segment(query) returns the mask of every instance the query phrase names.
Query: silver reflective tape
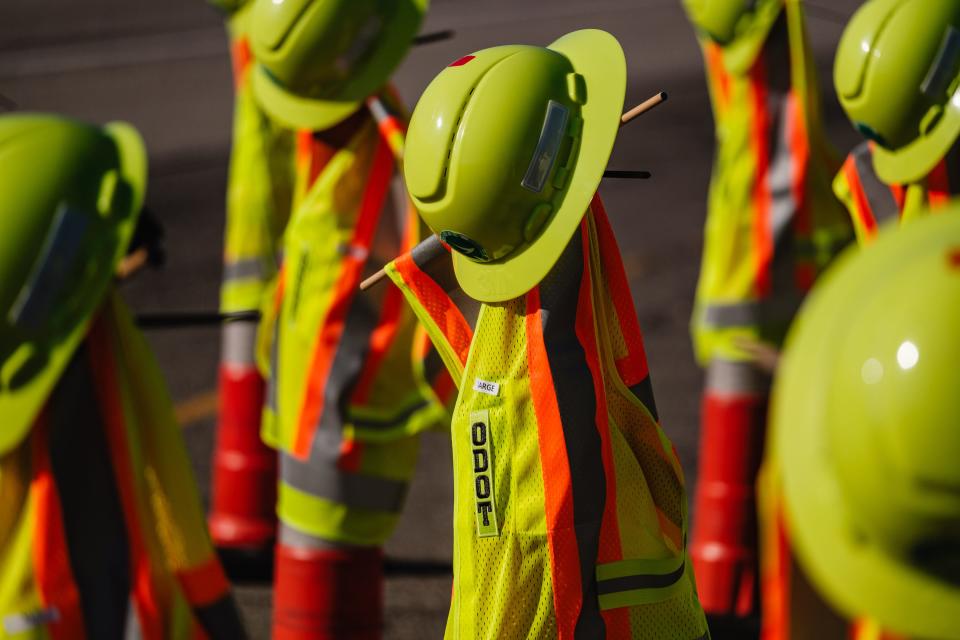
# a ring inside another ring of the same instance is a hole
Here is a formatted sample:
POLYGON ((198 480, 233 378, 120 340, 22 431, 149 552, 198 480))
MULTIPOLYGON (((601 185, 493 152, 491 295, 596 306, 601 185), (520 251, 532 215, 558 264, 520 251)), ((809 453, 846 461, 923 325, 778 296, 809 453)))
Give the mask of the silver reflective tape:
POLYGON ((316 497, 353 508, 392 513, 400 513, 408 488, 408 482, 364 474, 343 472, 336 468, 336 461, 314 460, 303 462, 285 453, 281 453, 281 481, 291 487, 316 497))
POLYGON ((89 214, 62 204, 58 210, 30 276, 18 294, 9 312, 8 319, 12 324, 25 328, 35 328, 46 322, 55 304, 59 303, 64 287, 75 282, 85 272, 84 265, 77 263, 83 258, 82 249, 90 219, 89 214))
POLYGON ((35 611, 26 613, 17 613, 8 615, 3 618, 3 628, 6 633, 11 635, 23 633, 34 629, 60 620, 60 615, 59 610, 55 607, 49 607, 35 611))
POLYGON ((944 96, 948 90, 951 83, 956 77, 960 63, 960 33, 953 25, 948 25, 943 37, 939 51, 920 88, 925 95, 936 100, 944 96))
POLYGON ((558 152, 565 134, 568 117, 568 108, 555 101, 549 100, 547 107, 543 125, 538 143, 522 182, 523 187, 537 193, 541 192, 556 160, 558 152))
POLYGON ((264 269, 261 260, 257 258, 241 260, 223 264, 223 281, 228 282, 237 280, 252 279, 256 279, 261 280, 265 279, 264 269))
POLYGON ((785 100, 780 111, 780 134, 777 140, 775 154, 770 165, 768 181, 771 198, 771 209, 770 216, 771 234, 775 247, 777 241, 789 227, 797 210, 797 203, 794 196, 793 187, 795 160, 789 141, 792 123, 792 109, 790 100, 785 100))
POLYGON ((323 538, 304 532, 289 525, 281 522, 279 525, 279 540, 282 545, 322 551, 350 548, 352 546, 323 538))
POLYGON ((253 365, 255 361, 256 336, 259 323, 247 321, 232 321, 224 324, 221 330, 221 362, 230 365, 253 365))
POLYGON ((706 388, 708 392, 717 395, 723 395, 762 394, 768 391, 770 384, 770 378, 750 362, 741 362, 716 359, 709 362, 706 378, 706 388))
POLYGON ((136 605, 132 598, 128 602, 126 625, 124 636, 124 640, 142 640, 144 636, 140 620, 137 611, 136 605))

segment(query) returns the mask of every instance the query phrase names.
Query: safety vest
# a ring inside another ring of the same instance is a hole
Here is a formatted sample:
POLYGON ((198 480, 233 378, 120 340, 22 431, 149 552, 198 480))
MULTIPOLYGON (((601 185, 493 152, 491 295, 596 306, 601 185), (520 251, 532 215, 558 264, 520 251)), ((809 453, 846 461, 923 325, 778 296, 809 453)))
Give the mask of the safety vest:
POLYGON ((935 210, 946 205, 960 189, 960 145, 955 145, 944 159, 939 162, 923 181, 909 185, 888 185, 881 180, 874 169, 872 155, 874 147, 874 142, 864 142, 857 146, 848 156, 833 182, 834 194, 848 209, 859 244, 867 244, 874 238, 880 226, 894 220, 909 220, 929 208, 935 210))
MULTIPOLYGON (((363 443, 391 442, 446 423, 448 414, 430 382, 444 371, 418 334, 416 319, 404 305, 401 293, 384 286, 361 292, 358 284, 391 258, 418 242, 419 221, 404 193, 391 200, 396 161, 385 132, 367 116, 345 146, 334 150, 308 131, 299 133, 297 205, 286 232, 283 262, 272 299, 264 308, 261 324, 261 354, 267 353, 268 369, 262 436, 267 443, 281 451, 281 504, 312 504, 297 525, 318 536, 344 516, 344 507, 374 510, 377 522, 396 518, 406 492, 406 481, 384 489, 382 480, 405 475, 398 470, 391 474, 391 464, 406 468, 407 455, 378 461, 375 469, 355 469, 363 443), (319 522, 325 509, 337 514, 319 522), (402 202, 398 211, 390 200, 402 202)), ((371 522, 352 527, 353 533, 338 531, 335 539, 354 544, 378 544, 390 528, 371 522)))
POLYGON ((158 366, 120 297, 111 293, 26 439, 0 459, 0 637, 74 640, 124 637, 124 629, 148 640, 237 637, 243 632, 223 571, 209 541, 200 500, 188 458, 158 366))
POLYGON ((714 358, 742 361, 747 357, 732 344, 737 335, 779 344, 806 291, 835 255, 852 237, 848 219, 830 191, 830 181, 839 165, 822 130, 817 82, 800 3, 796 0, 784 0, 785 19, 774 23, 763 47, 745 73, 734 73, 725 59, 723 48, 709 40, 701 41, 716 126, 717 149, 710 188, 701 267, 692 326, 698 360, 704 364, 714 358))
POLYGON ((673 448, 657 422, 643 343, 618 248, 599 197, 548 278, 524 296, 502 303, 481 305, 474 318, 456 291, 449 254, 425 263, 423 247, 388 264, 387 271, 430 334, 460 390, 451 426, 454 473, 454 585, 446 638, 652 638, 689 639, 706 637, 707 629, 685 553, 687 510, 683 474, 673 448))
POLYGON ((278 257, 284 230, 291 211, 294 181, 295 133, 271 121, 255 102, 250 83, 250 72, 254 64, 245 27, 252 2, 230 18, 228 26, 231 42, 235 95, 232 145, 228 181, 220 310, 226 313, 259 309, 262 297, 278 271, 278 257))

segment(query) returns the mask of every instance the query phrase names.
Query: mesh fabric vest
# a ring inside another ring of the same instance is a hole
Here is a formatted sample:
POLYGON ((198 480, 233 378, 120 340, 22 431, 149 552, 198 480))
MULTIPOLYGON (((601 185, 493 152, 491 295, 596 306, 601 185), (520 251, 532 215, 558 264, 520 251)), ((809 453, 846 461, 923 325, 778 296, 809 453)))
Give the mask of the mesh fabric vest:
POLYGON ((364 115, 344 146, 334 149, 309 132, 299 133, 296 204, 284 238, 284 259, 272 299, 265 302, 260 332, 261 351, 269 371, 263 418, 263 439, 280 451, 280 521, 317 538, 361 545, 380 545, 392 530, 401 509, 418 451, 415 433, 444 423, 447 413, 435 394, 426 350, 415 319, 397 290, 384 287, 362 293, 358 284, 384 262, 413 245, 419 233, 418 218, 395 183, 395 157, 386 135, 369 116, 364 115))
POLYGON ((596 197, 579 230, 546 280, 524 296, 499 304, 481 304, 475 317, 455 291, 447 254, 426 264, 415 251, 387 265, 387 273, 403 292, 430 334, 460 389, 451 427, 454 468, 454 589, 445 636, 449 638, 700 638, 708 634, 685 554, 686 500, 682 472, 672 446, 657 423, 642 339, 618 249, 600 200, 596 197))
POLYGON ((703 365, 715 357, 742 361, 745 355, 732 344, 737 334, 779 344, 802 297, 839 249, 850 239, 849 222, 830 191, 830 181, 839 165, 822 132, 816 74, 799 0, 786 0, 780 20, 774 23, 758 56, 744 73, 730 70, 722 47, 706 39, 702 43, 716 129, 717 146, 710 189, 702 261, 692 325, 697 357, 703 365))
POLYGON ((132 636, 150 639, 244 637, 223 571, 210 543, 199 496, 186 451, 159 368, 124 304, 112 294, 92 323, 90 332, 56 387, 26 440, 0 459, 0 627, 15 638, 86 639, 132 636))

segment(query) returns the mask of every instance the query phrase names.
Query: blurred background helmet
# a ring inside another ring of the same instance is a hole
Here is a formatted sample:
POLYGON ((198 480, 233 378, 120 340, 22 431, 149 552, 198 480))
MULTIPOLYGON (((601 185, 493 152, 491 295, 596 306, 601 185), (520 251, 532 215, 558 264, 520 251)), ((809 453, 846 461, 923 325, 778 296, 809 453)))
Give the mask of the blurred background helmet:
POLYGON ((910 637, 960 639, 960 465, 960 273, 960 206, 944 214, 917 220, 913 225, 885 232, 869 249, 849 252, 817 288, 792 329, 774 390, 772 417, 774 464, 781 470, 788 526, 797 554, 819 591, 847 615, 875 617, 883 627, 910 637))
POLYGON ((723 48, 725 61, 732 72, 740 74, 745 73, 754 62, 765 42, 773 25, 783 9, 784 0, 683 0, 688 16, 698 32, 723 48))
POLYGON ((429 4, 429 0, 253 0, 249 23, 249 35, 256 65, 253 81, 254 94, 261 106, 273 119, 288 127, 315 130, 327 129, 353 113, 367 97, 380 89, 403 59, 416 35, 429 4))
POLYGON ((0 453, 9 450, 26 434, 85 333, 90 319, 101 302, 131 238, 144 195, 146 176, 146 158, 142 140, 132 127, 119 122, 100 128, 49 115, 21 114, 0 117, 0 279, 0 453))
POLYGON ((878 175, 888 183, 914 183, 925 177, 946 154, 960 133, 960 0, 870 0, 856 12, 844 31, 837 50, 834 72, 836 90, 844 111, 857 129, 876 144, 874 163, 878 175))
POLYGON ((626 70, 622 48, 612 35, 595 29, 570 33, 547 47, 505 46, 482 50, 457 60, 441 72, 426 89, 411 118, 405 155, 405 178, 408 191, 426 224, 456 251, 453 264, 461 287, 474 299, 490 302, 506 300, 526 293, 546 275, 569 242, 599 185, 616 137, 625 94, 626 70))

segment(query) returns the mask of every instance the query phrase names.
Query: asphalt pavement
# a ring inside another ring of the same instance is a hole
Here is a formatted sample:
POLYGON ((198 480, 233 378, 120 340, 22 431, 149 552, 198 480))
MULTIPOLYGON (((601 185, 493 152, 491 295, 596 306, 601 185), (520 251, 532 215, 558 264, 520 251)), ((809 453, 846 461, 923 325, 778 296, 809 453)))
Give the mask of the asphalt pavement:
MULTIPOLYGON (((7 0, 0 9, 0 105, 11 101, 24 110, 57 112, 99 123, 122 118, 135 124, 146 138, 151 164, 147 203, 166 227, 167 263, 161 270, 144 272, 122 287, 137 312, 215 309, 221 266, 224 196, 232 116, 230 70, 221 18, 201 0, 7 0)), ((712 123, 699 49, 678 0, 435 0, 422 32, 452 29, 455 38, 415 48, 400 67, 394 81, 411 107, 424 87, 448 62, 477 49, 503 44, 545 44, 574 29, 592 27, 608 30, 622 42, 629 62, 628 107, 663 89, 670 101, 621 130, 609 168, 652 171, 652 180, 606 180, 601 187, 620 244, 645 337, 661 418, 680 454, 692 488, 695 479, 701 374, 695 365, 687 330, 697 273, 713 147, 712 123)), ((452 489, 450 451, 446 437, 428 433, 407 507, 397 532, 386 548, 390 560, 386 595, 387 639, 442 637, 450 591, 452 489)), ((206 501, 215 417, 211 413, 219 347, 218 330, 206 328, 149 332, 172 394, 185 416, 184 433, 206 501)), ((860 3, 855 0, 822 0, 808 7, 808 21, 823 85, 827 128, 834 143, 844 154, 858 139, 837 107, 830 80, 833 52, 844 21, 860 3)), ((269 637, 270 584, 254 582, 237 586, 238 595, 253 638, 269 637)))

